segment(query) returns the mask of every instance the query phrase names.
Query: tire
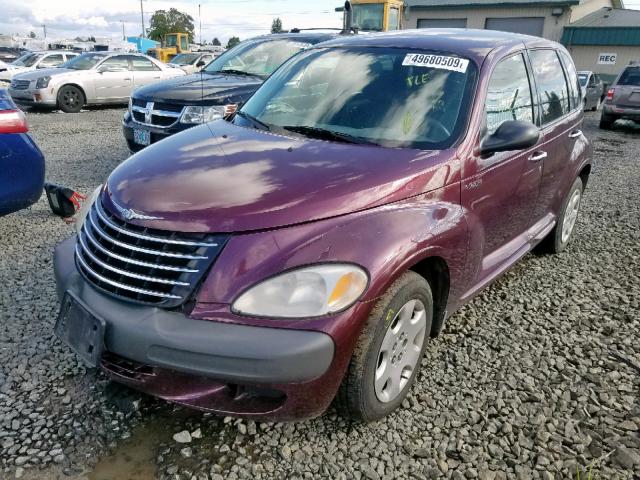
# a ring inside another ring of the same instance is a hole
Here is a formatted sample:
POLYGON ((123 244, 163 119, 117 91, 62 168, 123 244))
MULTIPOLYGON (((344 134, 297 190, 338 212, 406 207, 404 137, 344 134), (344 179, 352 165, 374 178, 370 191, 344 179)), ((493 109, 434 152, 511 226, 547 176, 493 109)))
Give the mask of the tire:
POLYGON ((84 94, 78 87, 71 85, 66 85, 61 87, 57 96, 57 103, 59 108, 66 113, 79 113, 86 101, 84 94))
POLYGON ((417 375, 430 335, 433 316, 433 301, 430 286, 424 278, 414 272, 409 271, 405 273, 394 283, 379 301, 371 313, 358 340, 342 384, 336 397, 336 405, 340 413, 346 418, 362 421, 372 421, 384 417, 400 406, 410 389, 417 375), (389 380, 385 382, 387 372, 397 372, 388 376, 389 380), (407 370, 409 363, 415 363, 411 370, 407 370), (376 375, 380 375, 381 380, 376 382, 376 375), (393 378, 400 379, 394 385, 393 378))
POLYGON ((607 130, 611 130, 613 128, 613 124, 615 123, 616 118, 609 115, 607 115, 603 112, 601 116, 599 127, 601 129, 607 130))
POLYGON ((566 198, 563 203, 561 213, 558 217, 557 222, 555 227, 541 243, 541 250, 548 253, 555 254, 562 252, 570 242, 575 230, 575 225, 579 214, 584 186, 582 179, 579 176, 574 182, 566 198))

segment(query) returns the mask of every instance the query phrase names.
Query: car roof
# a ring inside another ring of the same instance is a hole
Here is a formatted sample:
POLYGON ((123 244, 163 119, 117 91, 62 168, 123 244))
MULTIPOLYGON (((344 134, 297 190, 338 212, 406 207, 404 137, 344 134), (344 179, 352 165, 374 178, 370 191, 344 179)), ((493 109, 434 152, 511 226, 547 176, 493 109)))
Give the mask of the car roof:
POLYGON ((537 47, 562 48, 560 44, 537 37, 521 34, 489 30, 473 29, 441 28, 427 28, 423 29, 403 30, 398 31, 360 35, 343 36, 325 43, 321 46, 350 46, 373 47, 385 47, 441 51, 455 53, 464 57, 480 60, 488 55, 494 49, 498 47, 515 47, 524 45, 529 48, 537 47))
POLYGON ((338 31, 332 33, 330 32, 321 32, 301 31, 298 33, 293 32, 285 33, 264 35, 252 38, 249 40, 263 40, 286 39, 293 39, 302 42, 314 44, 331 40, 340 36, 338 31))

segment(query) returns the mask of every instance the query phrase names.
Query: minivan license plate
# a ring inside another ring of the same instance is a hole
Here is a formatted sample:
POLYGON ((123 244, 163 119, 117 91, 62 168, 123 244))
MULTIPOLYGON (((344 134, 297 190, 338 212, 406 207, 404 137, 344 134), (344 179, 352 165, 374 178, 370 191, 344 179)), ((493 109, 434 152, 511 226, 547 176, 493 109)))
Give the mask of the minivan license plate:
POLYGON ((96 317, 91 313, 76 299, 71 294, 67 292, 64 297, 58 318, 54 330, 57 337, 65 343, 84 360, 87 365, 93 368, 97 367, 101 358, 104 346, 105 321, 96 317))
POLYGON ((143 130, 134 129, 133 133, 134 135, 134 141, 135 143, 140 145, 147 146, 151 144, 150 132, 143 130))

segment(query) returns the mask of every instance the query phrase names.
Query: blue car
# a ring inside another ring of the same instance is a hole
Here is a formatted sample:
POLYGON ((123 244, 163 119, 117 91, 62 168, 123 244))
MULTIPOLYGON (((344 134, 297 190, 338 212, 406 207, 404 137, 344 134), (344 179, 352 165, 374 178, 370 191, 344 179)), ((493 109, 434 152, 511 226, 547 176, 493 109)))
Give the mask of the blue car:
POLYGON ((0 89, 0 216, 8 214, 27 207, 37 202, 43 191, 45 168, 45 163, 43 155, 39 148, 27 133, 28 128, 24 113, 18 109, 5 89, 0 89))

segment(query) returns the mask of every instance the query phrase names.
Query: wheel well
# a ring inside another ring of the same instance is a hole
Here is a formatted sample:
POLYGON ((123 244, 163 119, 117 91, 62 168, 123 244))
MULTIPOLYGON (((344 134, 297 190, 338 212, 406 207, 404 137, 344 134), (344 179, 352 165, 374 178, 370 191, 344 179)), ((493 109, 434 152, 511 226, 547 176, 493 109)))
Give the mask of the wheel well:
POLYGON ((440 257, 430 257, 422 260, 409 269, 425 278, 429 284, 433 295, 434 310, 433 321, 431 331, 431 336, 434 337, 440 333, 444 323, 450 288, 450 278, 448 264, 440 257))
POLYGON ((581 171, 579 175, 581 179, 583 184, 583 188, 586 188, 591 171, 591 167, 592 168, 590 164, 587 164, 581 171))

